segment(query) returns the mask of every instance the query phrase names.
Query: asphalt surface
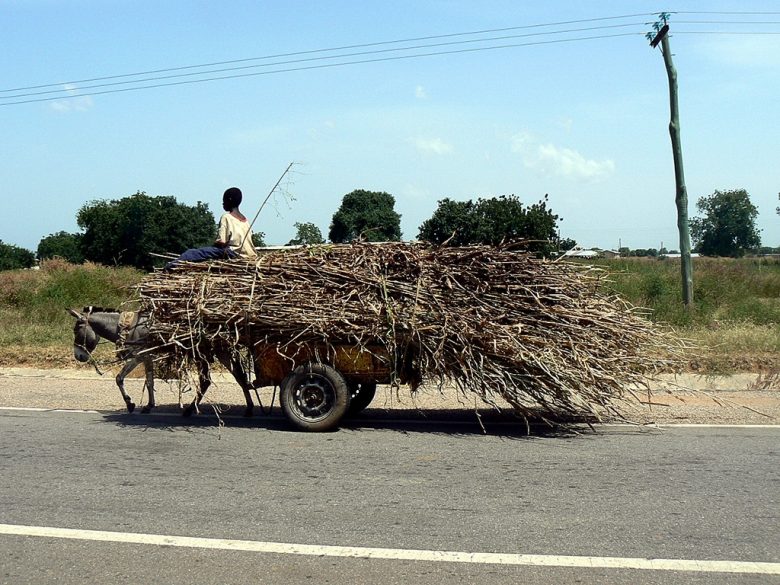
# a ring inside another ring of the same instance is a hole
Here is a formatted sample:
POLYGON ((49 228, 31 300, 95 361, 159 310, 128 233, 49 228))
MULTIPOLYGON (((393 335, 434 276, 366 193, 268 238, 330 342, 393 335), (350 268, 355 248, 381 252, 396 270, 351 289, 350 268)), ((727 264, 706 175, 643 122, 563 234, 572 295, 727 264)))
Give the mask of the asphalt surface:
POLYGON ((547 431, 528 437, 512 425, 495 424, 486 435, 473 422, 384 420, 358 422, 337 432, 324 434, 293 433, 281 419, 258 422, 204 416, 186 421, 177 416, 0 409, 0 583, 298 583, 779 583, 780 573, 766 574, 739 563, 762 562, 780 571, 780 428, 649 428, 603 426, 577 433, 547 431), (619 559, 613 569, 436 560, 436 551, 538 555, 542 559, 583 557, 619 559), (21 526, 170 536, 163 545, 92 540, 91 533, 73 533, 73 537, 25 536, 14 531, 21 526), (284 552, 253 552, 178 546, 175 536, 201 538, 205 544, 228 538, 284 546, 284 552), (385 548, 391 551, 430 551, 424 560, 332 556, 332 546, 385 548), (705 562, 703 570, 643 570, 621 567, 621 559, 675 559, 705 562), (738 573, 714 572, 705 561, 732 561, 738 573), (319 553, 293 545, 326 547, 319 553))

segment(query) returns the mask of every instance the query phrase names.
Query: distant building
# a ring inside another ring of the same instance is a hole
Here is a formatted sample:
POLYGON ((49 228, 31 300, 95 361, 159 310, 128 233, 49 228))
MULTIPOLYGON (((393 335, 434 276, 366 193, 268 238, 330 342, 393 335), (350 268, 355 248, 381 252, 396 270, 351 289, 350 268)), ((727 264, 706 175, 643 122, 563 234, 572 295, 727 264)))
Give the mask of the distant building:
POLYGON ((597 258, 601 256, 600 251, 596 250, 585 250, 577 248, 572 248, 574 249, 569 250, 563 254, 564 257, 573 258, 597 258))
MULTIPOLYGON (((668 254, 659 255, 659 258, 662 258, 677 259, 681 258, 681 254, 679 253, 666 253, 668 254)), ((690 254, 691 258, 695 258, 700 256, 700 254, 696 253, 692 253, 690 254)))
POLYGON ((562 254, 564 257, 573 258, 604 258, 611 259, 620 257, 620 253, 613 250, 604 250, 596 248, 587 250, 579 248, 574 248, 562 254))

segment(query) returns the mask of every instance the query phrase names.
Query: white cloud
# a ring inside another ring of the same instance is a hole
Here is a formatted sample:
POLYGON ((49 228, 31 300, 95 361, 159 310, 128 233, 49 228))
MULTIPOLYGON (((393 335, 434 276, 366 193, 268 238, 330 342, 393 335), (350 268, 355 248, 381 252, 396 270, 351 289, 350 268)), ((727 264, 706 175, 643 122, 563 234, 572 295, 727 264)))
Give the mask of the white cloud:
POLYGON ((724 36, 718 37, 717 41, 703 42, 697 47, 700 53, 705 57, 726 65, 747 68, 772 68, 780 66, 780 39, 768 36, 724 36))
POLYGON ((428 95, 426 90, 423 86, 419 85, 415 87, 415 97, 419 99, 427 99, 428 95))
POLYGON ((523 132, 512 137, 512 151, 520 154, 525 167, 549 176, 556 175, 575 179, 595 181, 606 179, 615 172, 615 163, 612 159, 596 160, 587 158, 575 150, 561 147, 551 144, 541 144, 530 134, 523 132))
POLYGON ((445 142, 439 138, 426 139, 422 138, 417 138, 414 143, 417 149, 423 152, 441 155, 450 154, 453 150, 453 146, 450 144, 445 142))
POLYGON ((61 100, 55 100, 50 103, 50 107, 54 110, 60 112, 83 111, 89 110, 95 104, 90 96, 79 96, 77 86, 70 84, 63 84, 63 91, 72 97, 61 100))
POLYGON ((557 121, 558 126, 565 130, 566 132, 570 132, 573 124, 573 120, 568 117, 560 117, 557 121))
POLYGON ((412 184, 409 183, 404 186, 401 192, 402 196, 408 199, 417 200, 427 200, 431 198, 431 193, 429 189, 412 184))

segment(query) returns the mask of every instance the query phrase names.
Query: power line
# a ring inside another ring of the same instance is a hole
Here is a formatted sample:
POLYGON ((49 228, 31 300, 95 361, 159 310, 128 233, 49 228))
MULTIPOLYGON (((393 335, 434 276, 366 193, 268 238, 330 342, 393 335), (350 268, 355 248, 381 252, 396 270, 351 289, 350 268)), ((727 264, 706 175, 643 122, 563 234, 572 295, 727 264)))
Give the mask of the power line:
POLYGON ((401 47, 314 57, 299 59, 233 67, 194 72, 181 73, 130 80, 114 81, 106 83, 82 86, 77 88, 63 88, 41 91, 29 92, 0 97, 0 99, 12 99, 42 95, 67 93, 68 91, 93 89, 171 79, 196 76, 265 67, 270 67, 300 63, 361 56, 375 54, 417 50, 437 47, 479 43, 537 36, 543 36, 619 28, 632 27, 645 23, 628 23, 624 24, 559 30, 558 31, 527 33, 516 35, 511 35, 428 44, 401 47))
POLYGON ((74 95, 40 98, 0 103, 0 107, 14 105, 90 96, 183 85, 257 76, 300 71, 322 69, 351 65, 392 61, 453 54, 460 54, 502 49, 602 39, 643 35, 642 31, 633 33, 622 33, 592 36, 508 44, 433 52, 408 55, 400 55, 335 63, 331 63, 273 70, 213 77, 201 79, 187 80, 141 86, 120 88, 74 95))
MULTIPOLYGON (((443 55, 620 37, 643 33, 626 33, 577 37, 522 43, 512 43, 453 50, 423 52, 419 50, 439 47, 491 42, 538 36, 547 36, 648 25, 635 22, 508 35, 455 40, 443 42, 412 45, 407 43, 557 26, 579 23, 601 22, 656 14, 641 13, 635 14, 554 22, 401 39, 285 53, 202 64, 166 68, 141 72, 98 77, 76 81, 54 83, 0 90, 0 93, 25 92, 0 97, 0 106, 13 105, 82 97, 264 75, 443 55), (418 51, 412 54, 353 60, 227 75, 214 74, 280 66, 391 53, 403 51, 418 51), (345 53, 344 50, 406 44, 402 46, 345 53), (253 62, 264 61, 269 62, 214 69, 205 68, 253 62), (150 84, 149 82, 177 79, 186 77, 201 78, 150 84), (108 82, 79 87, 66 87, 98 81, 108 82), (277 60, 288 57, 302 57, 306 55, 316 55, 299 59, 277 60), (115 89, 85 92, 84 90, 107 88, 115 89), (132 87, 115 87, 132 83, 132 87), (205 70, 174 73, 194 69, 205 70), (325 55, 337 51, 343 51, 337 54, 325 55), (139 79, 126 78, 146 76, 139 79), (28 91, 39 89, 46 91, 28 91)), ((774 25, 780 21, 686 20, 676 22, 685 24, 774 25)), ((775 35, 780 33, 772 31, 684 31, 676 30, 674 34, 697 35, 723 34, 728 35, 775 35)), ((770 15, 780 12, 697 12, 687 11, 672 14, 770 15)))
POLYGON ((780 31, 674 31, 674 33, 670 33, 671 36, 676 35, 695 35, 699 34, 704 35, 718 34, 725 35, 754 35, 758 36, 765 35, 780 35, 780 31))
POLYGON ((780 21, 736 21, 714 20, 675 20, 673 24, 750 24, 769 25, 773 25, 780 24, 780 21))
POLYGON ((0 93, 5 93, 43 88, 68 84, 90 83, 96 81, 155 74, 199 68, 211 67, 251 61, 273 59, 328 52, 348 50, 394 44, 398 44, 473 35, 504 32, 515 30, 558 26, 639 17, 654 16, 654 13, 637 13, 624 15, 534 24, 509 27, 443 34, 358 44, 285 53, 200 64, 159 69, 140 72, 121 74, 78 80, 51 83, 39 85, 4 89, 0 89, 0 93))
POLYGON ((780 15, 780 12, 774 11, 761 12, 753 11, 674 11, 669 14, 685 14, 708 15, 780 15))

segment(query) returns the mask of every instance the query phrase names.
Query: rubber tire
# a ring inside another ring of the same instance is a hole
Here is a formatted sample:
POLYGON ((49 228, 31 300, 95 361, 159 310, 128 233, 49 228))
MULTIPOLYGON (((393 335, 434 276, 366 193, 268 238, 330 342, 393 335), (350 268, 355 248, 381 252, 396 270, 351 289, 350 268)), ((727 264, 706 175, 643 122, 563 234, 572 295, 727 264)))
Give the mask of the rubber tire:
POLYGON ((332 367, 324 364, 310 363, 295 368, 282 382, 280 389, 280 400, 283 411, 288 420, 300 430, 312 432, 322 432, 336 428, 350 407, 350 391, 342 375, 332 367))
POLYGON ((375 396, 377 387, 377 383, 362 383, 360 384, 350 384, 350 391, 351 397, 349 409, 347 414, 350 416, 356 415, 366 409, 372 401, 375 396))

